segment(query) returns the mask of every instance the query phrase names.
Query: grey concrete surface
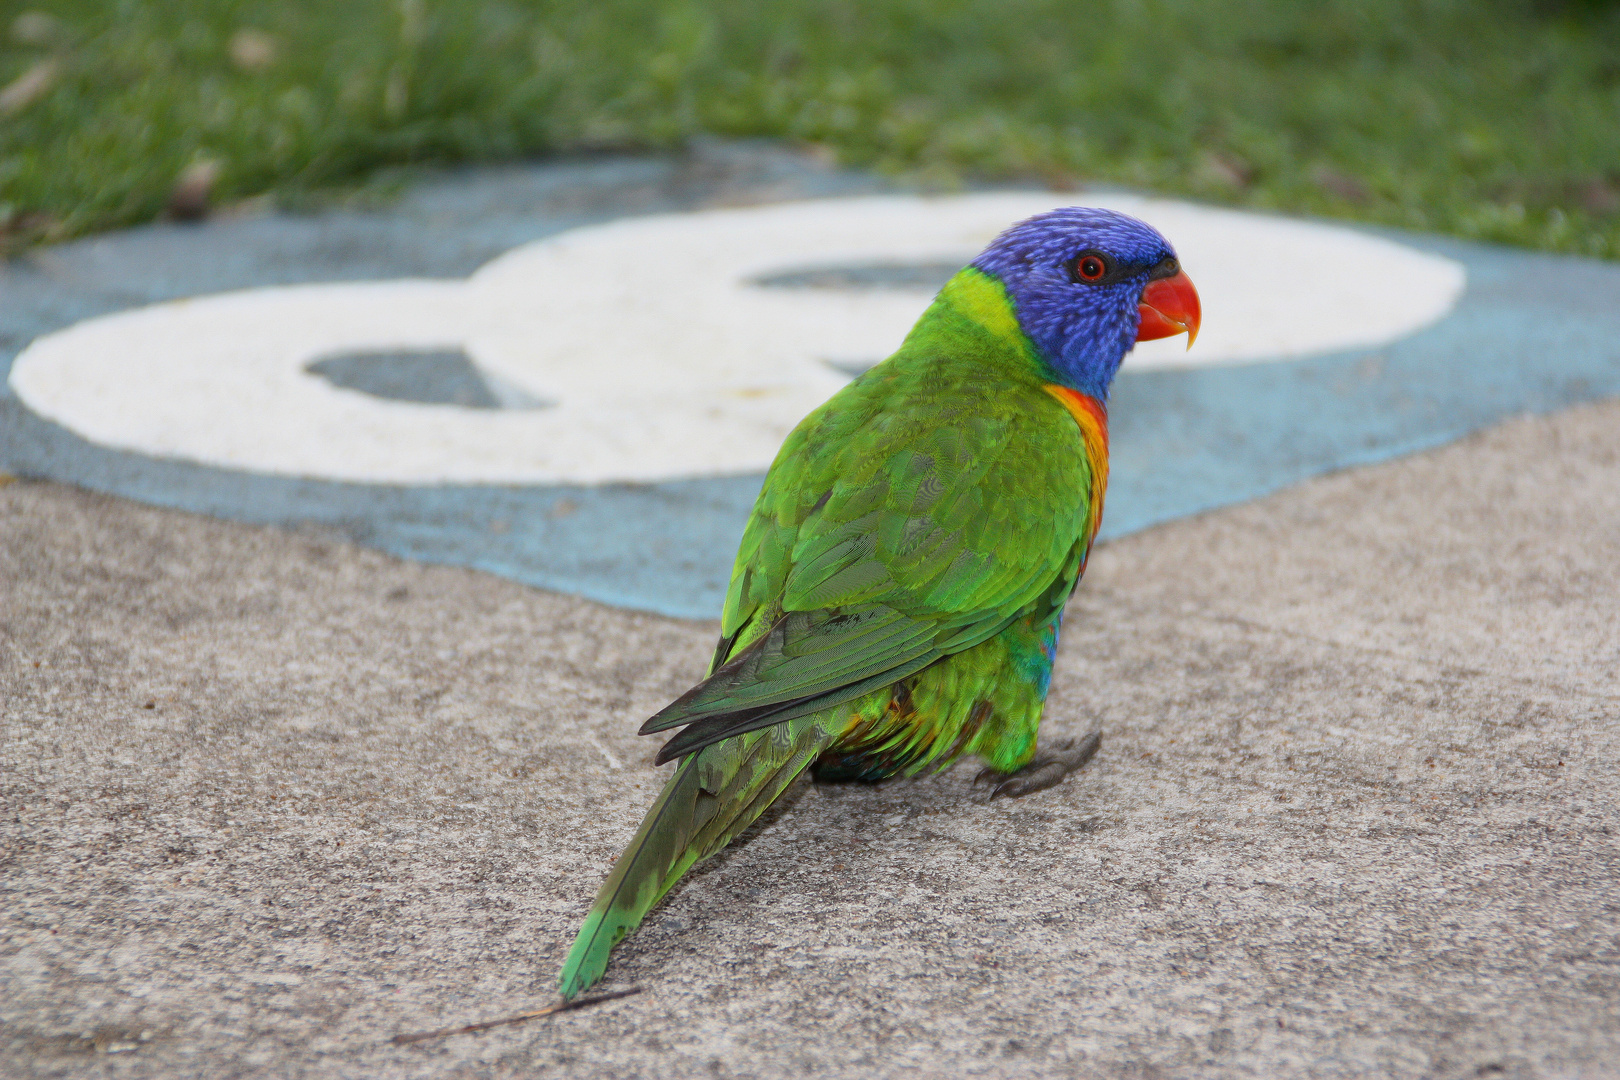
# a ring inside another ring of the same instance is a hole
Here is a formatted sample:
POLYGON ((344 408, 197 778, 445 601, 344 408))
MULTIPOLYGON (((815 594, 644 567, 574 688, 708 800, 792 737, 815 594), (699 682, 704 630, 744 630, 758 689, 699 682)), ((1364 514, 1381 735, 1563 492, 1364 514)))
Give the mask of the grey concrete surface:
POLYGON ((748 839, 693 876, 618 953, 607 986, 643 986, 641 996, 513 1028, 405 1048, 387 1044, 393 1033, 497 1016, 545 1002, 576 923, 658 781, 636 724, 700 672, 715 627, 617 611, 462 570, 411 565, 325 537, 209 520, 41 482, 0 487, 0 1073, 10 1077, 999 1076, 1620 1077, 1620 402, 1510 422, 1440 451, 1318 479, 1262 501, 1163 526, 1101 548, 1071 611, 1046 729, 1055 737, 1103 728, 1097 761, 1060 787, 1017 802, 983 803, 965 765, 938 779, 864 787, 802 787, 748 839))

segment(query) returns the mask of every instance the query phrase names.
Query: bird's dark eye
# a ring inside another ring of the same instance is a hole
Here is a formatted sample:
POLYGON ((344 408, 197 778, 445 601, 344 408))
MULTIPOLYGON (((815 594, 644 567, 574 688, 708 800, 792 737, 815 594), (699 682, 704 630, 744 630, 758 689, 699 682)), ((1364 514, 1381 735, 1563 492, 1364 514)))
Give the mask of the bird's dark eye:
POLYGON ((1112 267, 1111 260, 1099 251, 1082 252, 1072 263, 1072 272, 1075 280, 1082 283, 1093 284, 1100 282, 1107 276, 1112 267))

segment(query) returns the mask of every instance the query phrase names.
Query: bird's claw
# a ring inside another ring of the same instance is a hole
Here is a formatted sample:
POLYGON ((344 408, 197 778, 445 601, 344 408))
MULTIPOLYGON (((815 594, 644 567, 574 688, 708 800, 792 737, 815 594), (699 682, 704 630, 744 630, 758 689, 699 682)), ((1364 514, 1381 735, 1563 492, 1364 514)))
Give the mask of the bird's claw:
POLYGON ((1093 732, 1079 740, 1065 740, 1038 754, 1028 764, 1012 773, 1004 773, 988 768, 981 770, 974 778, 973 787, 994 783, 989 796, 991 800, 1001 797, 1017 798, 1054 786, 1066 776, 1084 766, 1097 753, 1101 740, 1101 732, 1093 732))

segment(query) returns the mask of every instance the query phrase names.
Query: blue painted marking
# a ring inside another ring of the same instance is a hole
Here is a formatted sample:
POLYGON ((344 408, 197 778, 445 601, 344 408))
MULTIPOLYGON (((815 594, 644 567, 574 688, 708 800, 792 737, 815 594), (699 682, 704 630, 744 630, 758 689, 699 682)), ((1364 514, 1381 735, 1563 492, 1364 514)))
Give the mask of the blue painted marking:
MULTIPOLYGON (((699 204, 718 184, 685 180, 679 163, 632 161, 491 171, 423 189, 390 212, 156 227, 66 245, 0 270, 0 468, 20 475, 50 478, 161 505, 240 520, 330 531, 403 557, 468 566, 613 604, 687 617, 717 616, 740 530, 762 478, 745 477, 599 486, 446 485, 403 487, 267 477, 125 453, 97 446, 33 414, 3 387, 11 361, 29 339, 94 315, 163 299, 253 285, 425 275, 462 276, 512 246, 591 221, 699 204)), ((1440 323, 1392 345, 1284 363, 1122 374, 1111 404, 1112 477, 1102 536, 1115 537, 1167 520, 1258 496, 1313 475, 1437 445, 1516 413, 1545 411, 1620 393, 1620 265, 1391 233, 1399 242, 1454 258, 1467 267, 1470 287, 1455 311, 1440 323)), ((823 172, 765 151, 730 175, 731 188, 797 197, 875 190, 878 182, 823 172)))

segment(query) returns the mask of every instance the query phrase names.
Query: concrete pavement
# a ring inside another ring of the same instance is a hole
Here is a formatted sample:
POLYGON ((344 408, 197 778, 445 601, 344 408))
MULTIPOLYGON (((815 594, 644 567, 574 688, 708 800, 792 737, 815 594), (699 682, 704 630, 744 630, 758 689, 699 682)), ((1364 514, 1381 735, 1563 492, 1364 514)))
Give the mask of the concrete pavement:
POLYGON ((966 765, 939 779, 864 787, 800 787, 764 825, 687 881, 617 954, 606 987, 643 986, 640 996, 545 1021, 410 1047, 388 1045, 391 1034, 497 1016, 545 1002, 577 921, 659 781, 636 725, 700 673, 716 627, 603 607, 462 569, 411 564, 331 537, 196 517, 40 481, 0 486, 0 1072, 8 1076, 1193 1076, 1620 1077, 1620 402, 1511 421, 1444 449, 1312 480, 1266 499, 1167 524, 1103 546, 1071 608, 1045 732, 1056 738, 1102 728, 1099 758, 1060 787, 1019 801, 982 802, 966 765))

